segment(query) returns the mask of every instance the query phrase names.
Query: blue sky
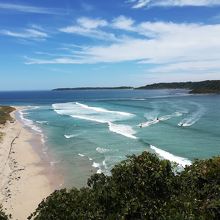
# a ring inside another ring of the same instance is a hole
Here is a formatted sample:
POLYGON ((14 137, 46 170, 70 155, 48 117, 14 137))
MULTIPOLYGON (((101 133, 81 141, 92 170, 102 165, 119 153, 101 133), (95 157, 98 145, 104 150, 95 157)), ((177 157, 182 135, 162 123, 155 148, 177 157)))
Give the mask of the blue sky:
POLYGON ((111 0, 107 1, 101 0, 26 0, 0 0, 0 84, 0 90, 23 90, 50 89, 58 87, 105 86, 118 86, 125 85, 138 86, 158 82, 183 81, 196 81, 208 79, 220 79, 220 0, 111 0))

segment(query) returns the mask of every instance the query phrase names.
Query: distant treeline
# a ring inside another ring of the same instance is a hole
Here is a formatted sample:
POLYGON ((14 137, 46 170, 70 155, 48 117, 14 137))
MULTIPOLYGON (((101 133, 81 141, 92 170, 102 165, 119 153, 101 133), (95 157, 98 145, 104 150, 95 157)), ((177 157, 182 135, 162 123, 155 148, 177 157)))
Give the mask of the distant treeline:
POLYGON ((182 82, 164 83, 159 83, 148 85, 141 87, 135 89, 187 89, 191 90, 190 93, 195 93, 193 94, 200 93, 220 93, 220 80, 206 80, 208 81, 194 82, 182 82))
POLYGON ((157 83, 135 88, 135 87, 126 86, 116 87, 88 87, 68 88, 58 88, 51 91, 62 91, 81 90, 105 90, 124 89, 187 89, 191 91, 189 92, 194 94, 199 93, 220 93, 220 80, 206 80, 208 81, 194 82, 182 82, 162 83, 157 83))
POLYGON ((76 90, 106 90, 121 89, 133 89, 133 87, 126 86, 122 86, 120 87, 84 87, 68 88, 59 88, 51 90, 53 91, 61 91, 76 90))

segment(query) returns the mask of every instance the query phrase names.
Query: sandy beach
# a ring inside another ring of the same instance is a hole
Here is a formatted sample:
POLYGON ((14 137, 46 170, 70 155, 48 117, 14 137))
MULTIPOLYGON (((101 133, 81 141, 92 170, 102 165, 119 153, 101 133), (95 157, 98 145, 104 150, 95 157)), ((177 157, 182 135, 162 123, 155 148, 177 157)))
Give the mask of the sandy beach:
MULTIPOLYGON (((40 202, 51 193, 53 192, 54 188, 51 184, 51 181, 48 176, 45 165, 37 151, 32 147, 31 141, 34 135, 18 120, 16 120, 12 123, 8 122, 5 126, 0 128, 0 132, 6 133, 5 134, 1 141, 0 146, 0 204, 2 204, 5 212, 12 215, 12 219, 24 220, 35 210, 40 202)), ((11 114, 14 119, 15 117, 15 111, 11 114)), ((17 111, 22 109, 17 107, 16 107, 17 111)))

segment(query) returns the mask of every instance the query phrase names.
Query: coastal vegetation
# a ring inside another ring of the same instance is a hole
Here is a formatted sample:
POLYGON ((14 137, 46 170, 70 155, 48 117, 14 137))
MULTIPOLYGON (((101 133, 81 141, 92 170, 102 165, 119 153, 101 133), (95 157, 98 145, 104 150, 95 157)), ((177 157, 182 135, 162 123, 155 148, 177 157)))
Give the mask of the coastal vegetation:
POLYGON ((194 82, 182 82, 162 83, 157 83, 144 86, 140 87, 128 87, 124 86, 118 87, 89 87, 69 88, 58 88, 51 91, 62 91, 81 90, 103 90, 126 89, 144 89, 142 90, 149 89, 184 89, 191 90, 188 92, 193 94, 197 94, 215 93, 220 93, 220 80, 206 80, 208 81, 194 82))
POLYGON ((14 111, 16 109, 10 106, 0 106, 0 125, 4 125, 7 121, 13 122, 15 120, 11 117, 10 113, 14 111))
POLYGON ((94 174, 88 181, 88 186, 80 189, 73 188, 69 190, 65 189, 58 190, 53 193, 47 198, 41 202, 35 212, 28 218, 37 220, 54 219, 82 219, 95 220, 125 219, 129 220, 140 219, 163 219, 170 220, 177 219, 181 220, 190 219, 198 219, 205 220, 220 219, 220 157, 216 157, 206 160, 196 160, 191 166, 187 166, 182 172, 177 172, 177 166, 172 164, 166 160, 161 160, 155 155, 148 152, 144 152, 138 156, 129 156, 127 160, 123 161, 114 167, 111 172, 111 176, 107 176, 103 174, 94 174))
POLYGON ((191 91, 189 92, 193 94, 206 93, 220 93, 220 80, 206 80, 208 81, 194 82, 182 82, 164 83, 159 83, 148 85, 141 87, 135 89, 187 89, 191 91))
MULTIPOLYGON (((15 109, 15 108, 8 106, 0 106, 0 126, 2 125, 6 125, 4 124, 8 121, 12 122, 13 121, 15 120, 11 117, 10 113, 14 111, 15 109)), ((2 132, 0 132, 0 141, 1 141, 4 135, 4 133, 2 132)))

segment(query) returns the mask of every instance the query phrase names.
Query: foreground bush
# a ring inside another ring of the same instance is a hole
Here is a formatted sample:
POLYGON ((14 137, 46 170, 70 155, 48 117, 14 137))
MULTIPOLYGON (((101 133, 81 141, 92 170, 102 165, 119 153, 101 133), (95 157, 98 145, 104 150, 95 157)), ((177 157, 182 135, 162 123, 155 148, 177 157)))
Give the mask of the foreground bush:
POLYGON ((79 190, 74 188, 70 190, 62 189, 53 193, 46 199, 40 203, 37 209, 28 219, 43 220, 64 219, 109 220, 126 219, 126 220, 149 219, 173 219, 205 219, 220 219, 220 158, 214 158, 209 160, 197 161, 191 166, 187 167, 182 173, 174 173, 173 168, 168 160, 159 160, 156 155, 145 152, 139 156, 132 156, 114 167, 111 176, 106 176, 103 174, 94 174, 88 181, 88 187, 79 190))

